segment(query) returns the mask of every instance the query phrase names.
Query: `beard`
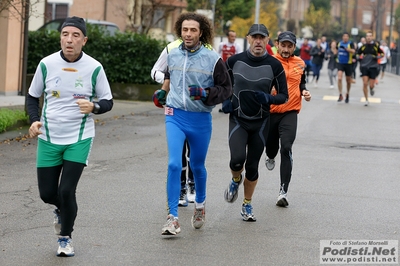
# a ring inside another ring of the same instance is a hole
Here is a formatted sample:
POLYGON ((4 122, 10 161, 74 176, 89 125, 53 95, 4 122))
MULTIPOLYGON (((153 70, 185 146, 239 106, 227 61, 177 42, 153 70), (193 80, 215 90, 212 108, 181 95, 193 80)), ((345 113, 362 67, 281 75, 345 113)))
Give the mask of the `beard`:
POLYGON ((286 59, 287 58, 288 58, 292 55, 288 52, 284 52, 286 53, 281 53, 281 56, 286 59))

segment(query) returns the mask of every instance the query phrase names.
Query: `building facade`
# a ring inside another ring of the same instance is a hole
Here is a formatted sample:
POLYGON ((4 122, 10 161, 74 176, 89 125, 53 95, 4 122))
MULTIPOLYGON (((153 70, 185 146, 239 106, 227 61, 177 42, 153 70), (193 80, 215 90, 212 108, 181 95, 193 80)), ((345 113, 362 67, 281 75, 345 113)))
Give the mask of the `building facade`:
MULTIPOLYGON (((343 26, 343 31, 348 31, 350 34, 352 27, 364 31, 372 30, 375 37, 380 40, 383 39, 388 40, 390 33, 390 18, 391 8, 393 5, 393 14, 399 4, 400 0, 331 0, 331 16, 343 26)), ((304 17, 310 5, 310 0, 285 0, 282 6, 283 28, 285 26, 289 18, 295 20, 296 26, 298 30, 297 34, 301 37, 300 22, 304 20, 304 17)), ((399 34, 392 28, 392 40, 397 39, 399 34)))
MULTIPOLYGON (((156 7, 154 18, 157 22, 148 34, 155 38, 173 40, 173 26, 178 16, 184 11, 187 6, 186 0, 32 0, 31 15, 29 22, 29 30, 36 30, 46 22, 56 18, 64 18, 68 16, 78 16, 89 19, 106 20, 115 23, 123 31, 140 27, 141 20, 151 7, 156 7)), ((331 0, 331 16, 343 25, 343 31, 350 31, 353 27, 363 31, 372 30, 377 39, 387 39, 391 35, 393 40, 399 39, 396 30, 390 30, 390 15, 392 6, 394 12, 399 4, 400 0, 331 0)), ((11 15, 5 10, 0 13, 0 31, 3 35, 0 39, 0 95, 16 95, 21 94, 24 81, 23 67, 24 53, 24 22, 16 16, 11 15)), ((284 0, 281 7, 282 28, 285 29, 288 19, 294 20, 298 30, 297 35, 302 38, 300 26, 310 5, 310 0, 284 0)), ((22 7, 17 7, 23 13, 22 7)))
MULTIPOLYGON (((186 0, 31 0, 31 15, 29 19, 29 30, 33 31, 36 30, 48 21, 58 18, 65 18, 69 16, 78 16, 87 19, 104 20, 112 22, 118 25, 121 31, 132 29, 141 25, 141 18, 150 17, 146 15, 153 8, 155 12, 154 18, 157 22, 149 34, 155 38, 165 39, 168 35, 172 35, 174 30, 174 24, 178 16, 184 11, 187 6, 186 0)), ((0 13, 0 31, 3 35, 0 39, 0 95, 11 96, 23 94, 23 89, 25 82, 23 70, 24 62, 24 28, 25 24, 23 20, 17 16, 13 16, 9 11, 5 10, 0 13)), ((22 7, 17 6, 20 12, 24 12, 22 7)))
MULTIPOLYGON (((0 39, 0 95, 13 96, 18 95, 18 91, 20 91, 22 86, 22 67, 23 59, 22 61, 23 47, 23 23, 19 20, 13 17, 10 11, 4 9, 0 14, 0 31, 2 35, 0 39)), ((19 12, 22 12, 22 7, 17 6, 19 12)))

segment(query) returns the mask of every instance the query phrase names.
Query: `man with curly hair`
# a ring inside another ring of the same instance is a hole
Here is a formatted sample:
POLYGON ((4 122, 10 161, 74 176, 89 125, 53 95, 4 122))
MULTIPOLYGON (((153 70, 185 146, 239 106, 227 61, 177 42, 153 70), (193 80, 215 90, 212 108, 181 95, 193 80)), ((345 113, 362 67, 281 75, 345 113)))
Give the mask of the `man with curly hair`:
POLYGON ((212 131, 212 121, 211 112, 215 105, 221 103, 232 94, 232 85, 224 62, 216 52, 205 47, 212 43, 213 37, 212 27, 209 20, 203 15, 189 12, 180 15, 175 25, 176 36, 183 41, 178 48, 172 49, 168 55, 167 62, 168 68, 162 88, 156 91, 154 97, 160 105, 165 105, 165 114, 166 134, 168 149, 168 172, 166 188, 167 192, 167 220, 162 229, 162 235, 176 235, 181 231, 178 219, 178 205, 180 194, 180 177, 182 166, 181 154, 186 139, 190 147, 190 166, 193 173, 196 186, 196 192, 194 214, 191 220, 192 226, 196 229, 200 229, 205 223, 205 208, 207 172, 205 166, 205 162, 212 131))

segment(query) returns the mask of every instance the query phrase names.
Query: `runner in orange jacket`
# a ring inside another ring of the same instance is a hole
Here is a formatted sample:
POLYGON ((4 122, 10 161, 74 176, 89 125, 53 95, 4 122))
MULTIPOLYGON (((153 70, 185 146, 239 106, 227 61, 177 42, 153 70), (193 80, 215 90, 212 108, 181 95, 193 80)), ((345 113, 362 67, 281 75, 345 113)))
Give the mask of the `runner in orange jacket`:
POLYGON ((278 52, 275 56, 281 63, 284 68, 286 75, 288 87, 289 99, 287 103, 279 105, 271 105, 270 110, 270 127, 266 145, 266 152, 267 156, 265 164, 268 170, 272 170, 275 165, 275 158, 278 152, 280 143, 281 162, 280 169, 280 177, 281 181, 278 198, 276 205, 282 207, 288 207, 287 194, 288 188, 291 178, 293 160, 292 157, 292 146, 296 137, 297 125, 297 116, 300 111, 302 102, 302 95, 306 101, 311 101, 311 94, 306 88, 306 77, 305 70, 306 66, 303 60, 299 57, 293 54, 296 47, 296 37, 290 30, 282 33, 278 36, 278 52))

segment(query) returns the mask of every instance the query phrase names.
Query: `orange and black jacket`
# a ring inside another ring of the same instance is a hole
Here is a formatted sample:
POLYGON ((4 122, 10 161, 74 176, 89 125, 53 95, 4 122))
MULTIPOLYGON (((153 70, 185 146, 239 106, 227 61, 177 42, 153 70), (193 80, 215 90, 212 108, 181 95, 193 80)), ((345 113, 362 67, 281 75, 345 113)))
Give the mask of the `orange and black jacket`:
POLYGON ((302 101, 302 91, 306 89, 306 79, 305 70, 306 66, 304 62, 300 57, 296 56, 292 56, 287 59, 282 57, 278 54, 274 55, 281 63, 285 71, 286 76, 289 99, 286 103, 279 105, 270 105, 270 113, 283 113, 291 111, 295 111, 298 113, 300 112, 302 101))

